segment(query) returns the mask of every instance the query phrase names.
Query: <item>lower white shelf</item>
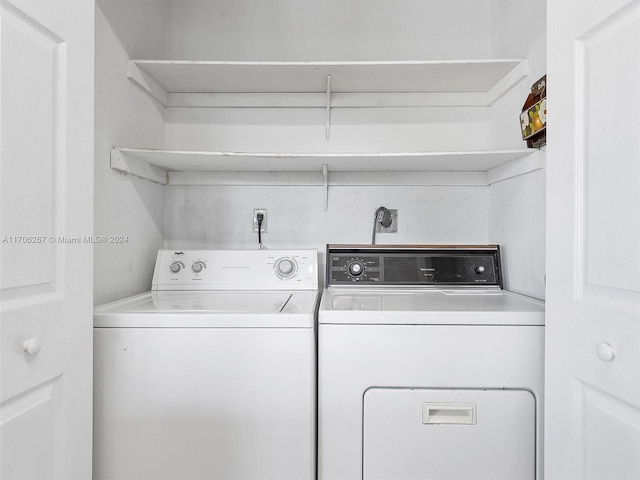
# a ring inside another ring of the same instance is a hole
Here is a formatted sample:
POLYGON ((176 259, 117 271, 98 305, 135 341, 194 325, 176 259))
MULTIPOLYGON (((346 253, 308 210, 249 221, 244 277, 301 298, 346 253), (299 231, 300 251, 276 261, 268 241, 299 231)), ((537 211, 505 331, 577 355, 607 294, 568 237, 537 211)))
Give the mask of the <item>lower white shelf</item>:
POLYGON ((311 185, 344 184, 402 184, 415 185, 436 183, 441 184, 488 184, 544 168, 544 158, 536 154, 537 150, 529 149, 453 152, 317 153, 214 152, 126 148, 113 148, 111 152, 111 168, 164 185, 225 185, 278 184, 287 185, 298 184, 311 185))

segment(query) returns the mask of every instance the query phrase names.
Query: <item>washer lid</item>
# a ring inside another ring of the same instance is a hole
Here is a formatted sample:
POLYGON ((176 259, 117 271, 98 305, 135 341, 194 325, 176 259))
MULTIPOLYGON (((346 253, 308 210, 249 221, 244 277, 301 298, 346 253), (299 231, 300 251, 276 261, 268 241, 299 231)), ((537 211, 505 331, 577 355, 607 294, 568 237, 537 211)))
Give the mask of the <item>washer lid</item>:
POLYGON ((211 291, 207 292, 189 291, 154 291, 99 306, 94 309, 94 327, 101 327, 230 327, 293 327, 308 328, 313 326, 313 316, 318 295, 318 291, 211 291))

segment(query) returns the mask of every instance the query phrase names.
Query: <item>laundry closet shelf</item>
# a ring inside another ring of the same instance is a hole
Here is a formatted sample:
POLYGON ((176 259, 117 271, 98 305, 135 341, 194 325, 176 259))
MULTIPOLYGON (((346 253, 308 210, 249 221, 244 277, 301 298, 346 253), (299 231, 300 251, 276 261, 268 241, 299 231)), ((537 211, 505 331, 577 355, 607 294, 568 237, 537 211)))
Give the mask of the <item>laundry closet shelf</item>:
POLYGON ((542 168, 533 149, 449 152, 293 153, 203 151, 183 151, 130 148, 113 148, 111 152, 111 167, 115 170, 147 179, 162 184, 248 184, 312 184, 319 185, 331 183, 354 184, 423 184, 424 174, 438 174, 438 182, 450 182, 445 176, 459 173, 465 176, 464 183, 487 184, 542 168))
POLYGON ((127 68, 127 76, 167 107, 283 107, 327 108, 453 106, 489 106, 528 74, 528 61, 521 59, 480 59, 476 60, 389 61, 254 62, 236 61, 129 60, 127 68))

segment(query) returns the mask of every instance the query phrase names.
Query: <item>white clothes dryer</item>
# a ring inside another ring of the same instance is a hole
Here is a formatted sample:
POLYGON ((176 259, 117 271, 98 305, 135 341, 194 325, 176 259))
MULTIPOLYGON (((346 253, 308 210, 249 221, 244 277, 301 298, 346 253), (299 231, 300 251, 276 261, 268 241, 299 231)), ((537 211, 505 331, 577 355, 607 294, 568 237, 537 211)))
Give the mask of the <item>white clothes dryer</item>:
POLYGON ((318 373, 318 478, 322 480, 486 479, 495 480, 538 480, 542 478, 542 418, 543 414, 544 306, 543 302, 502 290, 499 246, 424 246, 328 245, 326 287, 319 308, 318 373))
POLYGON ((305 479, 315 479, 316 398, 315 321, 318 297, 317 250, 257 250, 191 251, 162 250, 158 253, 152 291, 95 308, 94 317, 94 479, 305 479))

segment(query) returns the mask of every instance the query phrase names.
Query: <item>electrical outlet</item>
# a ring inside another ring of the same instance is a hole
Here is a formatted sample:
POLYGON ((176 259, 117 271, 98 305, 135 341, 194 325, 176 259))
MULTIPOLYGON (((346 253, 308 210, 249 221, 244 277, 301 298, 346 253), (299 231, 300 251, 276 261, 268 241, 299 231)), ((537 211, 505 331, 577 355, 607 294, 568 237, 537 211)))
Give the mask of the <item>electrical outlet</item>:
POLYGON ((263 233, 267 232, 267 209, 261 208, 253 208, 253 221, 252 226, 253 232, 258 233, 258 224, 257 215, 262 212, 263 218, 261 226, 261 232, 263 233))
POLYGON ((376 233, 397 233, 398 223, 398 209, 388 209, 391 215, 392 223, 387 227, 383 227, 380 223, 376 221, 376 233))

